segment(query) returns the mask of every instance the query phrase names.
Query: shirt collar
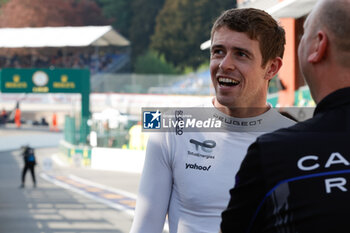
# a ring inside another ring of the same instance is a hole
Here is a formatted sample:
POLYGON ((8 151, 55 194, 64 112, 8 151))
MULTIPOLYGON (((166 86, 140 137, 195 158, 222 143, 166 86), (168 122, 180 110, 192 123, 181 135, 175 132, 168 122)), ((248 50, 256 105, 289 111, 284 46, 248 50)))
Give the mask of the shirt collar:
POLYGON ((346 87, 348 88, 343 88, 335 91, 328 95, 320 101, 316 108, 314 112, 314 116, 318 114, 343 105, 350 104, 350 87, 346 87))

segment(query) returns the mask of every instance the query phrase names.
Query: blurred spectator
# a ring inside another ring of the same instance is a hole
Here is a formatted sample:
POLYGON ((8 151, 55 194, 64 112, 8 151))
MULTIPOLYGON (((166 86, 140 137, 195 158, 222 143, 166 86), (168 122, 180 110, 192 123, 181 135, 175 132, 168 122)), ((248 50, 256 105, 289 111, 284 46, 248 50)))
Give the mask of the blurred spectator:
POLYGON ((93 50, 87 51, 70 51, 65 54, 60 49, 55 53, 51 51, 51 55, 46 55, 36 51, 31 54, 23 55, 19 55, 16 53, 12 56, 4 55, 0 55, 0 67, 7 68, 29 68, 33 67, 38 68, 47 68, 51 67, 64 68, 85 68, 89 69, 92 74, 104 72, 108 69, 110 65, 117 63, 123 55, 126 55, 126 53, 118 52, 112 50, 108 51, 97 51, 93 50))
POLYGON ((20 128, 21 124, 21 110, 17 107, 15 111, 15 113, 14 120, 17 127, 18 128, 20 128))
POLYGON ((5 125, 7 123, 8 115, 7 111, 3 108, 0 116, 0 123, 1 125, 5 125))
POLYGON ((142 131, 142 127, 141 122, 138 122, 138 123, 130 128, 129 133, 129 148, 135 150, 144 150, 146 147, 148 138, 148 134, 144 134, 142 131))
POLYGON ((24 147, 23 146, 23 151, 22 153, 24 161, 24 166, 22 171, 21 182, 21 188, 24 188, 25 184, 25 179, 26 173, 28 170, 29 169, 31 173, 33 184, 34 187, 36 187, 36 181, 34 168, 36 164, 36 160, 34 152, 34 151, 35 150, 28 145, 24 147))
POLYGON ((1 112, 1 117, 6 118, 8 117, 8 114, 5 108, 3 108, 1 112))
POLYGON ((52 118, 52 125, 50 129, 52 131, 56 131, 57 132, 58 131, 57 124, 57 114, 55 113, 53 113, 52 118))

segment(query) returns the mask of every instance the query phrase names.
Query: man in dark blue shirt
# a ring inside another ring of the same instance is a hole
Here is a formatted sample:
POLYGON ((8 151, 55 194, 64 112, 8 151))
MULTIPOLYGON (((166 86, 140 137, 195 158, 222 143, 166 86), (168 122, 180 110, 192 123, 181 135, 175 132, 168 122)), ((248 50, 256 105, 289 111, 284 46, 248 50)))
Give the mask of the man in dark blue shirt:
POLYGON ((231 197, 228 207, 222 214, 221 232, 240 232, 326 233, 349 232, 350 202, 350 30, 350 0, 319 0, 305 22, 304 27, 305 32, 300 43, 298 53, 301 70, 310 88, 312 96, 317 104, 313 118, 286 129, 282 129, 260 137, 251 145, 236 177, 236 186, 230 191, 231 197))
POLYGON ((28 170, 29 169, 31 173, 33 184, 34 187, 36 187, 36 182, 35 173, 34 169, 36 164, 36 160, 34 152, 34 149, 29 146, 25 146, 23 149, 23 152, 24 166, 22 171, 21 182, 22 180, 20 188, 24 188, 25 184, 25 177, 28 170))

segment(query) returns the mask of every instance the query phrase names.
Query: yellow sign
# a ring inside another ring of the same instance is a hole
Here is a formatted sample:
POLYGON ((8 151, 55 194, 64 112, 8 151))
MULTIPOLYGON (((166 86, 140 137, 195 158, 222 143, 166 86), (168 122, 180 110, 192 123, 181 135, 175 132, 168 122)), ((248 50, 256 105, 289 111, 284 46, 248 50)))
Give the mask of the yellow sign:
POLYGON ((70 89, 74 89, 75 87, 75 83, 73 82, 69 82, 68 80, 68 76, 66 75, 61 75, 61 81, 59 82, 53 82, 53 88, 59 88, 70 89))
POLYGON ((5 88, 27 88, 27 82, 20 82, 20 76, 16 74, 14 74, 12 80, 14 81, 10 82, 5 82, 5 88))
POLYGON ((43 87, 34 87, 32 88, 32 92, 37 92, 44 93, 49 92, 49 88, 45 86, 43 87))
POLYGON ((14 75, 13 78, 13 82, 18 83, 20 80, 20 76, 18 75, 14 75))
POLYGON ((62 75, 61 77, 61 81, 62 83, 66 83, 68 80, 68 76, 66 75, 62 75))

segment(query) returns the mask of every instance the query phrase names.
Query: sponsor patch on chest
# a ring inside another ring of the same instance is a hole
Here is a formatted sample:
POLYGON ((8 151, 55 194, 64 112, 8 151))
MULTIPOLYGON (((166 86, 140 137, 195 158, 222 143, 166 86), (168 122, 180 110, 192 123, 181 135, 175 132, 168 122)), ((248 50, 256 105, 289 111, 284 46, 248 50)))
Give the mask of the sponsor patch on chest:
POLYGON ((191 169, 205 171, 209 171, 209 170, 211 167, 211 165, 206 166, 202 165, 198 165, 197 163, 192 164, 190 163, 186 163, 185 166, 186 169, 191 169))

